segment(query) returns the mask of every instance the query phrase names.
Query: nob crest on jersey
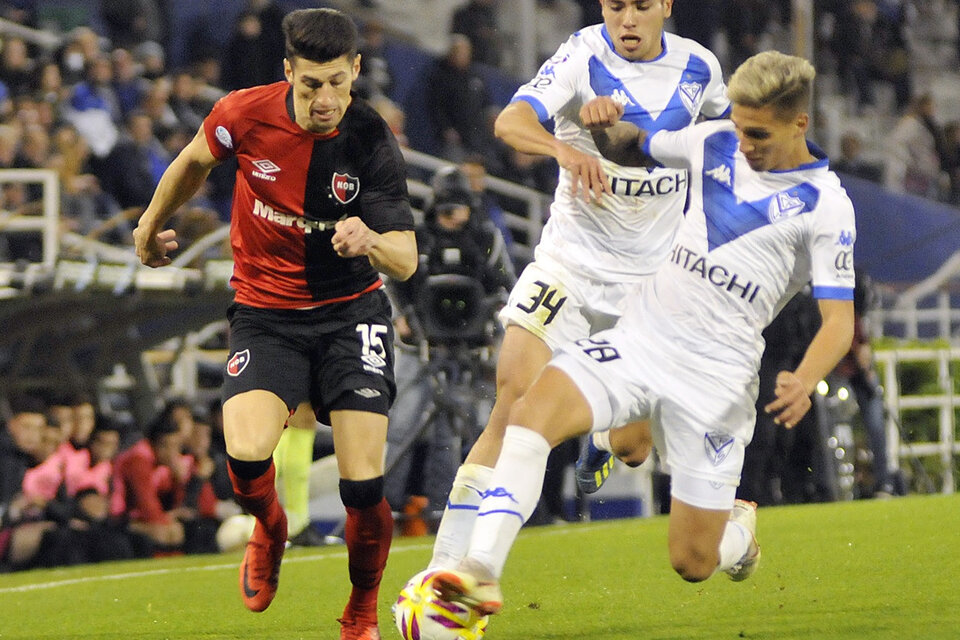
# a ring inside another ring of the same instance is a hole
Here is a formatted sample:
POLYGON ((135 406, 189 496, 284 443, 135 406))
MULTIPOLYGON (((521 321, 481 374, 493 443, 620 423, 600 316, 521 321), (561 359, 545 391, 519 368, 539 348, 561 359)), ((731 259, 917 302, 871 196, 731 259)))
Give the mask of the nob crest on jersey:
POLYGON ((249 363, 250 359, 250 354, 249 349, 244 349, 244 350, 234 353, 227 362, 227 367, 226 367, 228 375, 235 377, 239 376, 249 363))
POLYGON ((347 204, 353 200, 359 193, 359 179, 348 174, 334 172, 332 177, 331 188, 334 197, 342 204, 347 204))

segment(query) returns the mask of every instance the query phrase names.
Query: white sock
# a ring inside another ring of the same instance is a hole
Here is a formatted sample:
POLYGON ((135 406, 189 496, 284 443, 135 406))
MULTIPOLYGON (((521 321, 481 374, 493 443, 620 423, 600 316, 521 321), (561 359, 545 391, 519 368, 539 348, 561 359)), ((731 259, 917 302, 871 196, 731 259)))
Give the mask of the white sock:
POLYGON ((521 527, 534 511, 541 493, 547 460, 551 447, 545 438, 530 429, 518 426, 507 426, 500 455, 477 515, 467 556, 482 563, 490 569, 497 578, 501 575, 509 551, 521 527))
POLYGON ((597 449, 611 453, 613 453, 610 442, 610 429, 599 431, 600 432, 595 432, 591 435, 593 444, 597 449))
POLYGON ((752 538, 750 532, 741 524, 730 520, 727 524, 719 546, 719 560, 718 571, 724 571, 733 567, 739 562, 748 551, 752 538))
POLYGON ((439 527, 431 560, 427 569, 443 568, 454 569, 466 553, 483 493, 488 487, 493 468, 476 464, 462 464, 455 477, 439 527))

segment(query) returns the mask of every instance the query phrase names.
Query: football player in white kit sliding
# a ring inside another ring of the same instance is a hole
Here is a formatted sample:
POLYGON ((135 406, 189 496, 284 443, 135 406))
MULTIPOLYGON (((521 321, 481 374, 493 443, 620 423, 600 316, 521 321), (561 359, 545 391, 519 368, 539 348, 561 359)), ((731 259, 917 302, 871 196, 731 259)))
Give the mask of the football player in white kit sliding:
POLYGON ((571 437, 650 417, 653 439, 671 475, 671 505, 668 530, 669 557, 675 571, 688 582, 702 581, 720 569, 739 581, 757 568, 756 511, 752 503, 734 502, 745 448, 753 433, 763 328, 801 287, 811 279, 823 322, 796 370, 778 372, 774 400, 765 407, 782 424, 790 428, 810 409, 810 394, 848 349, 853 333, 853 250, 855 227, 853 207, 823 153, 805 138, 814 70, 807 60, 770 51, 749 58, 730 79, 728 93, 733 104, 730 121, 702 123, 679 131, 648 132, 620 120, 623 108, 611 97, 599 97, 581 108, 582 121, 593 130, 601 152, 623 164, 654 162, 689 170, 690 204, 665 264, 631 292, 622 318, 614 328, 560 347, 526 394, 513 405, 500 454, 480 507, 467 554, 456 569, 443 571, 434 578, 442 596, 486 614, 498 612, 503 602, 498 582, 510 547, 536 505, 550 448, 571 437))
MULTIPOLYGON (((454 568, 464 554, 493 467, 499 454, 510 407, 527 389, 558 346, 613 326, 621 313, 621 303, 628 289, 667 259, 686 201, 688 178, 685 170, 622 166, 601 157, 589 131, 580 123, 580 108, 598 95, 612 95, 623 108, 623 119, 649 131, 680 130, 702 117, 724 118, 730 110, 717 57, 695 42, 662 31, 673 0, 601 0, 604 22, 574 33, 542 67, 535 78, 521 87, 496 121, 496 135, 523 153, 553 156, 560 166, 559 185, 533 262, 524 270, 499 317, 506 327, 498 362, 496 400, 487 425, 457 473, 438 532, 430 568, 454 568), (555 123, 553 135, 542 124, 552 117, 555 123)), ((638 439, 650 442, 645 429, 638 439)), ((640 461, 650 451, 646 443, 640 461)))

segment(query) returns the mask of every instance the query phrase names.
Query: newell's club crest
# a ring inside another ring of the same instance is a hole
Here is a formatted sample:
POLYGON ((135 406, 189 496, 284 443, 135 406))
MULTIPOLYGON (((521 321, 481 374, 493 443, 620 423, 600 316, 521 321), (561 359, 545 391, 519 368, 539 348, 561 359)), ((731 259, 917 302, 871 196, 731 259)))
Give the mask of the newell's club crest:
POLYGON ((250 360, 250 354, 249 349, 245 349, 234 354, 229 358, 227 365, 227 372, 230 376, 235 377, 239 376, 248 364, 250 360))
POLYGON ((734 442, 734 438, 728 434, 719 432, 713 432, 705 434, 704 443, 706 454, 712 461, 715 466, 719 466, 726 458, 731 450, 734 442))
POLYGON ((359 179, 348 174, 343 174, 334 172, 331 185, 333 196, 342 204, 347 204, 353 200, 359 192, 359 179))

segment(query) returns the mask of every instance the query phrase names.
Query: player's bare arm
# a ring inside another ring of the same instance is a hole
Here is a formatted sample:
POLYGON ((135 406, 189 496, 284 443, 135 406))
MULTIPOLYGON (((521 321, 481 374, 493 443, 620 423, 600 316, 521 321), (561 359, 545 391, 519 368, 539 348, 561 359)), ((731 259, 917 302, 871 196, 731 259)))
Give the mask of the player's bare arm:
POLYGON ((212 168, 219 162, 210 152, 202 126, 191 142, 180 152, 164 173, 147 208, 141 217, 133 234, 136 254, 143 264, 152 267, 160 267, 170 263, 171 259, 167 254, 178 247, 175 231, 171 229, 161 231, 162 227, 178 209, 192 197, 203 184, 212 168))
POLYGON ((620 120, 623 114, 623 107, 609 96, 598 96, 581 107, 580 117, 584 127, 590 131, 596 145, 604 157, 622 166, 641 166, 648 167, 656 164, 652 159, 641 151, 642 146, 646 140, 648 132, 634 125, 620 120))
POLYGON ((331 239, 333 247, 339 256, 346 258, 350 257, 367 256, 373 267, 390 278, 402 281, 407 280, 416 270, 418 262, 418 255, 414 231, 391 231, 380 234, 372 230, 358 217, 354 216, 337 222, 335 228, 335 232, 331 239))
POLYGON ((795 371, 781 371, 777 377, 775 389, 776 399, 765 406, 765 412, 775 414, 774 422, 792 428, 804 416, 811 406, 810 397, 819 381, 830 372, 849 349, 853 338, 854 326, 854 313, 852 301, 830 300, 820 300, 818 303, 823 323, 808 348, 800 364, 795 371))
POLYGON ((586 201, 593 197, 599 199, 603 193, 610 193, 609 181, 598 158, 582 152, 556 138, 542 126, 533 108, 526 101, 518 101, 510 104, 500 113, 495 122, 495 135, 516 150, 528 154, 549 156, 555 158, 561 167, 570 171, 573 177, 573 196, 581 195, 586 201))

